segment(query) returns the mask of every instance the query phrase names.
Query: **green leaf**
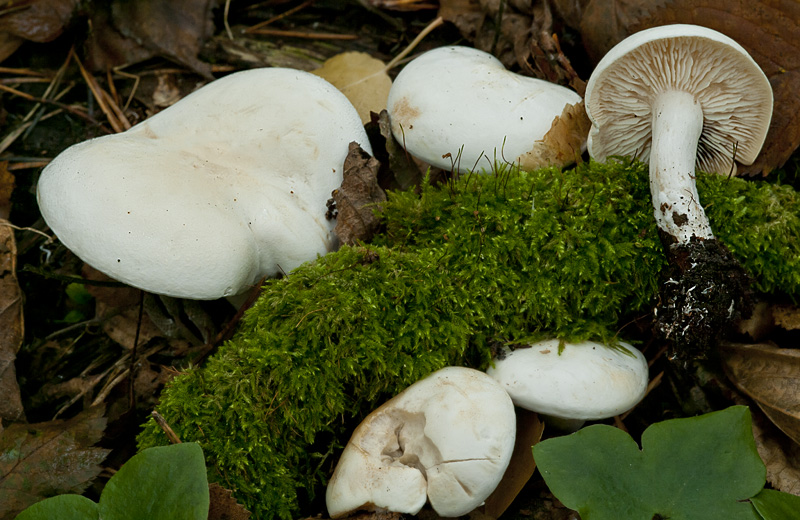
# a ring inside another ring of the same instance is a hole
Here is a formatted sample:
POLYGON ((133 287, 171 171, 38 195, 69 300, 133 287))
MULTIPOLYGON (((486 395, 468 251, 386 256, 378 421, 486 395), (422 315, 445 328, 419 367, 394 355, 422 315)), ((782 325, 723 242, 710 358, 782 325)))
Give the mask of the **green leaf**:
POLYGON ((147 449, 134 456, 109 480, 100 498, 99 510, 102 520, 127 520, 135 518, 154 520, 206 520, 209 512, 209 493, 204 458, 200 446, 195 443, 184 443, 147 449))
POLYGON ((51 520, 55 519, 64 520, 96 520, 99 518, 97 504, 91 500, 80 495, 68 494, 53 497, 43 500, 29 507, 17 516, 15 520, 51 520))
POLYGON ((765 489, 755 496, 750 499, 758 513, 766 520, 787 520, 800 517, 800 497, 790 494, 774 490, 769 490, 765 489))
POLYGON ((677 520, 697 518, 727 520, 758 518, 750 504, 745 501, 760 491, 765 484, 765 468, 756 451, 751 429, 750 411, 747 407, 735 406, 725 410, 687 419, 674 419, 652 425, 642 434, 642 451, 628 434, 616 428, 603 425, 590 426, 571 435, 542 441, 533 448, 535 461, 551 491, 567 506, 578 511, 584 520, 649 520, 655 517, 677 520))

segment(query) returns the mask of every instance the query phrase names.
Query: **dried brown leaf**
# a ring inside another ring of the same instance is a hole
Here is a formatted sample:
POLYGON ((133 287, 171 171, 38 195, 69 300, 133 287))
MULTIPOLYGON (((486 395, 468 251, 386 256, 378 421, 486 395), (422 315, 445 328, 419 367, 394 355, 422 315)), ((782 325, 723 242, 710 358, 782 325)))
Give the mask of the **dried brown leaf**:
POLYGON ((252 513, 239 504, 232 495, 232 492, 215 483, 209 484, 210 504, 208 520, 248 520, 252 513))
POLYGON ((386 200, 386 195, 378 184, 377 174, 380 163, 361 148, 358 143, 352 142, 349 147, 349 151, 344 163, 343 180, 341 187, 332 193, 338 215, 335 229, 335 233, 343 243, 352 245, 359 241, 368 242, 379 226, 379 219, 374 213, 380 207, 380 203, 386 200))
POLYGON ((535 462, 533 458, 532 447, 541 440, 544 429, 544 425, 538 418, 537 414, 520 408, 516 408, 517 420, 517 428, 514 448, 509 465, 501 481, 496 489, 487 499, 482 511, 486 515, 491 518, 499 518, 514 500, 534 473, 535 467, 535 462))
POLYGON ((198 54, 203 44, 213 33, 212 10, 217 4, 217 0, 139 0, 132 2, 125 0, 114 0, 109 4, 103 3, 93 8, 92 21, 93 30, 87 43, 87 61, 94 70, 102 70, 141 61, 158 55, 177 62, 206 77, 211 79, 211 66, 199 60, 198 54))
POLYGON ((739 174, 766 174, 785 163, 800 143, 800 96, 796 95, 800 88, 800 2, 792 0, 667 0, 656 2, 648 0, 592 0, 585 8, 581 22, 581 34, 588 53, 596 62, 614 45, 629 35, 650 27, 678 23, 702 25, 723 33, 737 41, 750 53, 769 79, 774 92, 774 107, 771 125, 762 151, 754 164, 739 167, 739 174))
POLYGON ((720 350, 726 374, 736 387, 754 400, 775 425, 796 442, 800 443, 800 375, 800 349, 779 348, 768 344, 754 344, 726 343, 721 346, 720 350))
POLYGON ((13 3, 8 13, 0 17, 0 33, 8 33, 23 39, 41 43, 51 41, 61 35, 72 16, 74 11, 79 4, 79 0, 21 0, 13 3))
POLYGON ((583 102, 565 106, 561 116, 554 118, 550 129, 541 140, 535 142, 532 150, 522 155, 518 159, 521 168, 525 170, 533 170, 544 167, 555 166, 563 167, 573 163, 580 159, 591 125, 585 111, 583 102))
POLYGON ((793 305, 777 305, 772 307, 772 314, 776 325, 786 330, 800 330, 800 308, 793 305))
POLYGON ((387 110, 381 110, 377 122, 380 134, 385 140, 385 148, 388 160, 390 174, 391 178, 387 179, 385 184, 380 184, 388 189, 405 190, 413 186, 418 185, 423 176, 423 172, 428 170, 430 166, 420 161, 407 153, 403 146, 394 138, 387 110))
POLYGON ((385 63, 363 52, 345 52, 332 57, 325 61, 321 67, 311 72, 324 78, 342 92, 354 106, 357 110, 364 124, 371 121, 370 112, 379 113, 386 108, 386 103, 392 82, 385 70, 385 63))
POLYGON ((14 424, 6 428, 0 436, 0 495, 3 499, 0 503, 0 518, 10 518, 33 503, 53 495, 68 493, 81 493, 101 470, 100 465, 110 450, 92 447, 101 437, 106 425, 103 407, 97 407, 87 410, 67 421, 58 420, 35 424, 14 424))
POLYGON ((752 428, 758 452, 766 467, 766 479, 775 489, 800 496, 800 446, 787 437, 774 426, 766 417, 759 413, 753 413, 753 419, 752 428))

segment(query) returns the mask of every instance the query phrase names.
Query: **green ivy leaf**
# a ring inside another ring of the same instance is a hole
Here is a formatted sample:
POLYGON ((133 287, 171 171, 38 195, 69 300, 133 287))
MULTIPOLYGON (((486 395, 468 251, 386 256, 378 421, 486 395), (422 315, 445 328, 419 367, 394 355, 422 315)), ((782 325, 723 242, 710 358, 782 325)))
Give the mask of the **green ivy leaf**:
POLYGON ((80 495, 68 494, 45 499, 29 507, 17 516, 15 520, 50 520, 54 519, 65 520, 96 520, 99 518, 97 508, 97 504, 91 500, 80 495))
POLYGON ((751 499, 752 504, 764 520, 784 520, 796 518, 800 515, 800 496, 798 496, 774 490, 765 489, 751 499))
POLYGON ((200 446, 195 443, 184 443, 147 449, 134 456, 109 480, 99 500, 100 517, 104 520, 127 520, 133 518, 157 520, 206 520, 209 510, 209 494, 204 457, 200 446))
POLYGON ((757 494, 765 484, 765 468, 757 453, 752 433, 750 413, 748 407, 737 406, 693 418, 669 420, 652 425, 642 434, 642 450, 628 434, 616 428, 604 425, 589 426, 571 435, 547 440, 534 446, 533 451, 537 465, 554 495, 567 506, 578 511, 584 520, 649 520, 653 518, 668 518, 672 520, 704 518, 724 520, 757 519, 757 515, 750 504, 744 501, 757 494))
POLYGON ((160 520, 207 520, 209 512, 209 491, 203 454, 199 445, 195 443, 184 443, 147 449, 132 457, 108 482, 101 495, 99 504, 79 495, 60 495, 43 500, 29 507, 17 516, 17 520, 124 520, 137 519, 160 520))

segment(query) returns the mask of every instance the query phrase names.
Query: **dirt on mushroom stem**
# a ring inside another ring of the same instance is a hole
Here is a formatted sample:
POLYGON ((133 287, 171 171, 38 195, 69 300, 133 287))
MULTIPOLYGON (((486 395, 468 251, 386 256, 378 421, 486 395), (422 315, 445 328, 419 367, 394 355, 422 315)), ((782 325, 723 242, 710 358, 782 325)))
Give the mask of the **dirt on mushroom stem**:
POLYGON ((731 329, 735 323, 751 314, 752 302, 749 277, 740 264, 735 260, 726 246, 716 239, 701 239, 693 236, 687 244, 677 244, 675 238, 660 230, 662 242, 670 264, 661 274, 659 301, 655 310, 655 333, 668 343, 670 360, 687 361, 707 358, 718 343, 731 329))

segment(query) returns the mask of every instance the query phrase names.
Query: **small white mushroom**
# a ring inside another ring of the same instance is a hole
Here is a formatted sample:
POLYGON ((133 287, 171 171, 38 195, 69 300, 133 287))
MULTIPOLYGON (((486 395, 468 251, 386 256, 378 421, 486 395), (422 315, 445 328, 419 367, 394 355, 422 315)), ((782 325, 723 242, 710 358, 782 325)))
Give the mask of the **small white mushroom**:
POLYGON ((515 414, 510 398, 498 383, 480 371, 459 367, 446 367, 412 385, 374 411, 357 427, 342 454, 327 488, 326 499, 329 516, 338 518, 359 510, 383 510, 416 515, 428 500, 435 511, 442 517, 454 517, 468 513, 483 503, 499 483, 510 460, 515 438, 515 414))
MULTIPOLYGON (((389 93, 387 105, 394 137, 409 153, 435 166, 449 170, 454 166, 461 171, 491 167, 494 160, 515 164, 522 159, 525 168, 525 156, 534 150, 568 106, 580 103, 582 98, 571 90, 549 82, 516 74, 505 69, 501 62, 488 53, 468 47, 450 46, 431 50, 413 60, 398 74, 389 93)), ((572 163, 579 154, 586 136, 582 136, 573 150, 563 151, 565 164, 572 163)))
POLYGON ((509 394, 515 405, 565 421, 599 420, 615 416, 632 408, 644 397, 648 382, 648 364, 639 350, 621 341, 616 349, 595 342, 567 343, 560 344, 558 339, 550 339, 520 348, 504 348, 491 367, 487 371, 509 394))
POLYGON ((637 157, 650 164, 650 184, 655 216, 659 228, 675 238, 678 244, 688 243, 693 235, 703 240, 714 237, 698 195, 695 183, 695 169, 727 175, 737 172, 735 161, 751 165, 761 149, 771 120, 773 99, 770 83, 759 67, 744 49, 732 39, 714 30, 692 25, 668 25, 641 31, 620 42, 599 62, 588 83, 585 95, 586 111, 592 122, 588 145, 590 155, 599 161, 616 154, 637 157))
POLYGON ((306 72, 274 68, 238 72, 208 84, 172 106, 123 133, 97 138, 72 146, 55 158, 44 170, 38 184, 38 200, 42 216, 61 241, 86 263, 122 282, 157 294, 196 299, 213 299, 243 292, 263 277, 290 270, 337 247, 333 222, 326 219, 326 202, 341 183, 343 164, 351 140, 372 151, 357 113, 345 96, 324 80, 306 72))

